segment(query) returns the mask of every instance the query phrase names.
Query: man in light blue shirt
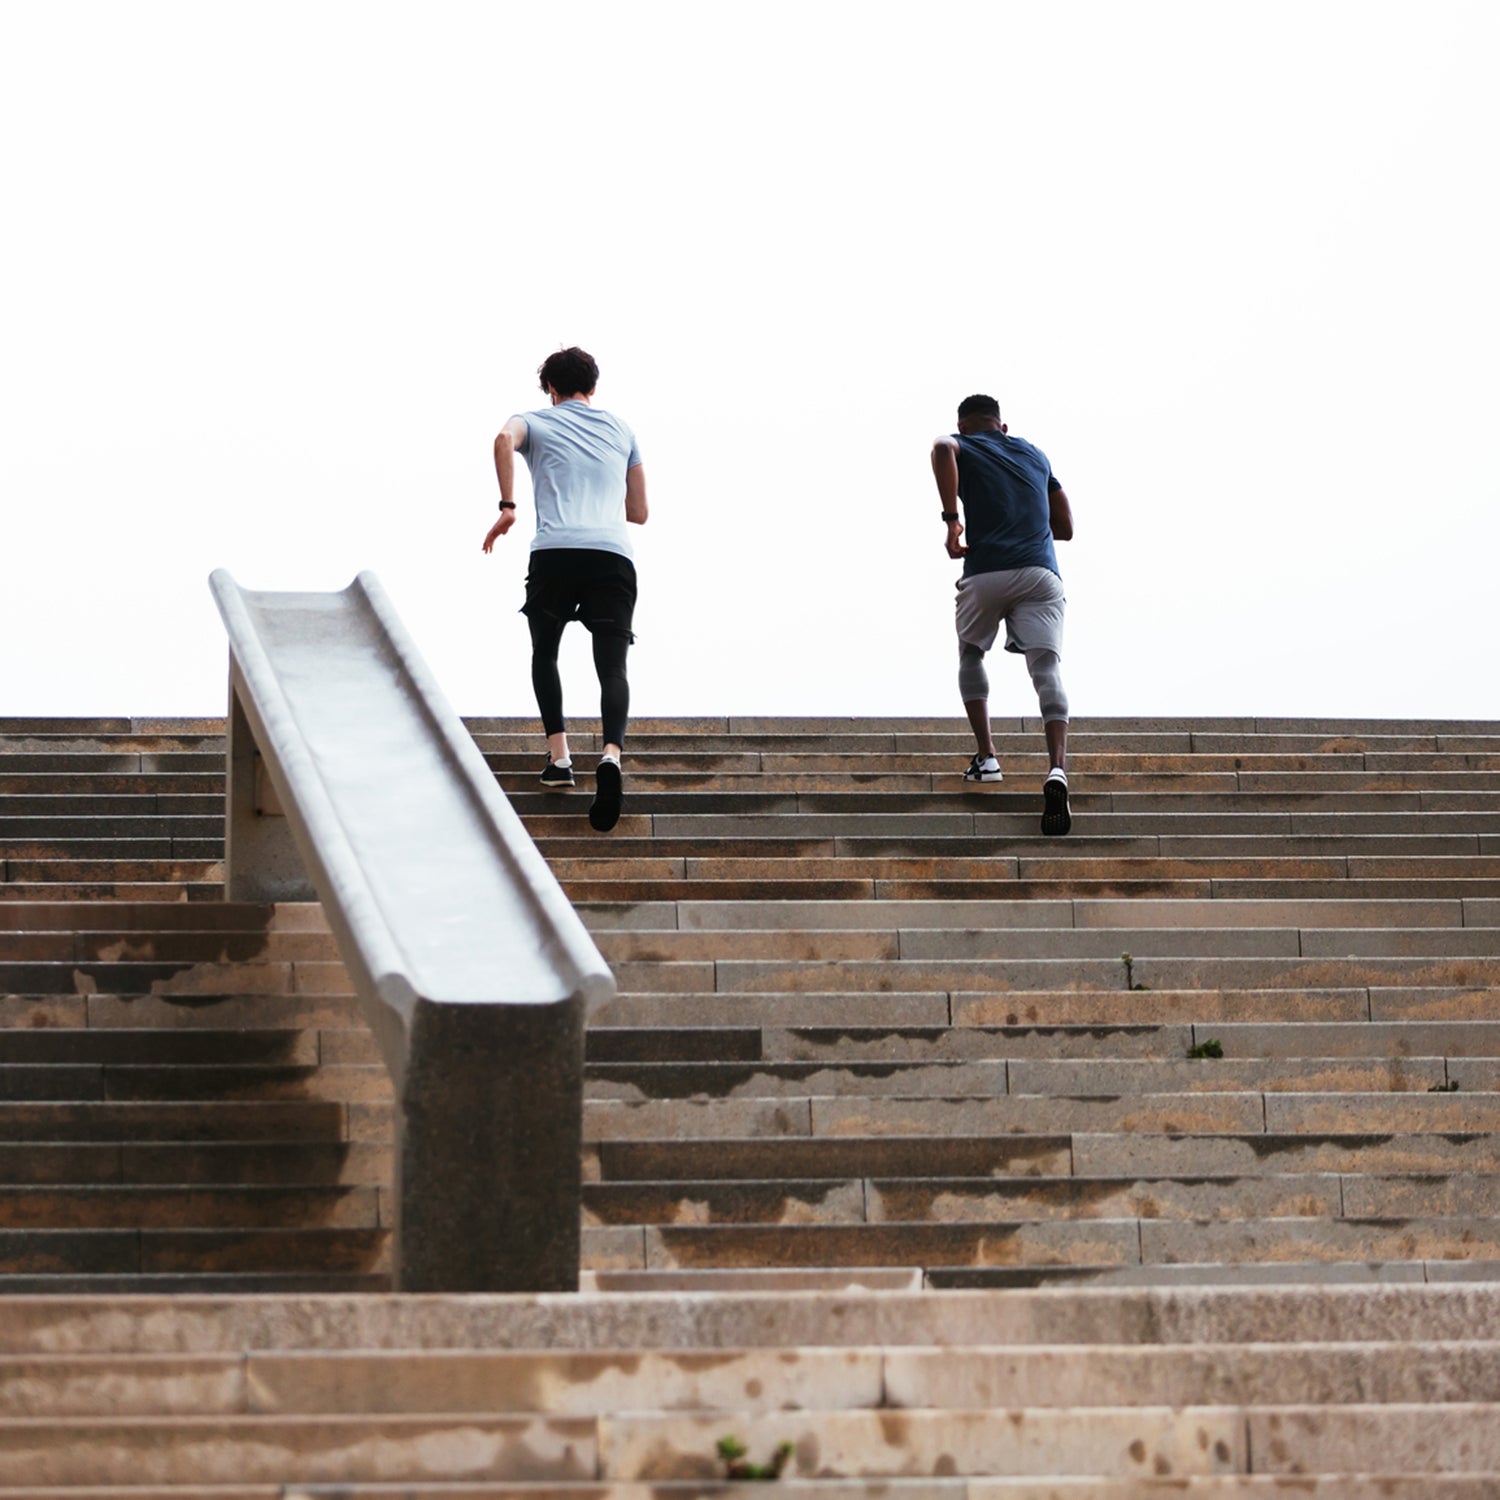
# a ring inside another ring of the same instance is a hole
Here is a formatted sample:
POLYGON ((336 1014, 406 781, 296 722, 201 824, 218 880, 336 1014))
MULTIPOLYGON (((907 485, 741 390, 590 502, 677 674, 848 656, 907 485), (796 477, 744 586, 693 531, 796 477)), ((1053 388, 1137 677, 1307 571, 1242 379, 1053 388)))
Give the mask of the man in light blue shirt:
POLYGON ((605 832, 617 824, 624 799, 621 760, 629 703, 626 657, 630 644, 637 583, 626 523, 644 524, 648 517, 644 472, 633 433, 622 420, 591 405, 599 373, 596 361, 575 346, 552 354, 538 370, 541 387, 551 396, 551 408, 510 417, 494 441, 494 456, 500 491, 500 517, 482 542, 485 554, 515 524, 514 454, 519 451, 530 469, 537 519, 523 605, 532 637, 532 680, 548 741, 548 760, 541 777, 544 788, 565 791, 576 785, 567 740, 557 656, 563 628, 578 618, 592 634, 594 663, 600 679, 603 751, 596 772, 596 795, 589 814, 592 827, 605 832))

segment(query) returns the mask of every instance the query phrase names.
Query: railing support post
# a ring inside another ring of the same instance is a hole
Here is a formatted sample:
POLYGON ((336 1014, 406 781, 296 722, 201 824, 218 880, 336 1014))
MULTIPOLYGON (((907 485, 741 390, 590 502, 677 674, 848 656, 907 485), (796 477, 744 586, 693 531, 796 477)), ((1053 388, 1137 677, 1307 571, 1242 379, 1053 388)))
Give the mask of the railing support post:
POLYGON ((318 897, 307 877, 289 825, 263 767, 253 731, 242 702, 239 671, 231 655, 229 691, 225 855, 225 891, 227 900, 246 902, 311 901, 318 897))
POLYGON ((576 1292, 580 1249, 580 1181, 584 1008, 580 997, 544 1007, 507 1007, 498 1015, 469 1006, 417 1004, 408 1068, 400 1090, 396 1124, 396 1239, 393 1258, 397 1291, 576 1292))

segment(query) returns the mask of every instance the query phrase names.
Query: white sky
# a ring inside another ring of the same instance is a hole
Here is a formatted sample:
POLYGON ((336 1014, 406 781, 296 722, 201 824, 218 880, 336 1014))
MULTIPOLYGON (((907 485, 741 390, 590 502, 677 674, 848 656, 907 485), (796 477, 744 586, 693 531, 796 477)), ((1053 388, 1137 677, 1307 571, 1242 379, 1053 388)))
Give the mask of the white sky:
MULTIPOLYGON (((995 394, 1013 431, 1043 447, 1072 499, 1078 538, 1059 551, 1070 600, 1064 671, 1075 714, 1196 713, 1498 717, 1500 202, 1500 5, 1443 0, 929 3, 889 11, 866 3, 281 4, 0 2, 0 496, 4 505, 0 714, 222 712, 225 644, 205 578, 223 564, 248 588, 338 588, 375 569, 455 706, 467 713, 534 713, 520 605, 530 513, 490 559, 478 546, 496 511, 490 440, 506 415, 542 404, 533 370, 559 344, 582 343, 603 366, 598 400, 635 427, 646 463, 653 519, 636 537, 641 596, 631 668, 635 713, 957 713, 952 585, 927 452, 971 390, 995 394)), ((570 712, 597 712, 585 634, 563 645, 570 712)), ((1036 712, 1021 662, 992 660, 995 714, 1036 712)))

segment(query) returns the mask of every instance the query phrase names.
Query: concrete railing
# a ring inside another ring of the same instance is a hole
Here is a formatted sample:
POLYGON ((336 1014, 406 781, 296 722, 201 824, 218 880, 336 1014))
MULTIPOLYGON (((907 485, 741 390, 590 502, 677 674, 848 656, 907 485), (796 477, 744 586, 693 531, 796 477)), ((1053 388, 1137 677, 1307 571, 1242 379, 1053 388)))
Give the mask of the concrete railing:
POLYGON ((373 573, 364 573, 338 594, 243 591, 223 569, 209 580, 229 636, 230 666, 226 895, 237 902, 320 899, 394 1083, 396 1100, 394 1284, 404 1291, 540 1291, 577 1289, 579 1253, 583 1036, 586 1010, 615 989, 608 967, 410 641, 373 573))

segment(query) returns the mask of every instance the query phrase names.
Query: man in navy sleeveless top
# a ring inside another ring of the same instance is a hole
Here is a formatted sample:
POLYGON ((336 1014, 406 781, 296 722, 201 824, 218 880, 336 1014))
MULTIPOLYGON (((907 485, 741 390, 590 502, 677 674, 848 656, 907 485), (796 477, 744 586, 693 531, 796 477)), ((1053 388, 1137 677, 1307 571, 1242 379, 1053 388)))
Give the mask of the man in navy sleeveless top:
POLYGON ((963 777, 969 782, 999 782, 1003 778, 995 753, 988 711, 989 684, 983 660, 1005 623, 1007 651, 1024 655, 1039 701, 1051 768, 1043 786, 1042 833, 1065 835, 1071 826, 1066 769, 1068 705, 1059 670, 1065 602, 1053 541, 1073 537, 1071 506, 1044 453, 1023 439, 1010 436, 993 397, 973 394, 958 405, 958 433, 936 439, 931 459, 947 528, 946 552, 965 563, 956 602, 960 691, 978 749, 963 777))

